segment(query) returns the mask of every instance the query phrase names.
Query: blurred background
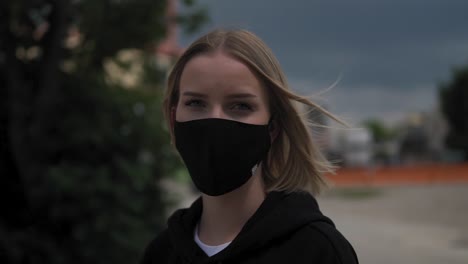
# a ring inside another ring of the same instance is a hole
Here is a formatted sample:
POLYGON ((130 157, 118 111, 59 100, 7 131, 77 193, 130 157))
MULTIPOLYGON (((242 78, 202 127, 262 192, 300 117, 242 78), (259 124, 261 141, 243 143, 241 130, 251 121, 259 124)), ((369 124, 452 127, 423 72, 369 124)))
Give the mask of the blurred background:
POLYGON ((169 142, 169 137, 162 118, 161 101, 166 75, 177 58, 194 39, 216 27, 245 28, 256 33, 272 48, 287 75, 291 88, 302 95, 309 95, 321 105, 351 124, 352 129, 341 128, 312 109, 304 109, 315 123, 331 128, 313 128, 314 138, 331 160, 341 166, 336 174, 328 176, 334 187, 319 196, 322 211, 330 216, 355 247, 362 263, 468 263, 468 30, 467 1, 418 0, 294 1, 264 0, 249 1, 181 0, 80 0, 70 1, 48 0, 3 0, 0 4, 0 174, 1 180, 0 263, 130 263, 138 261, 146 244, 164 227, 167 216, 180 206, 188 206, 197 196, 188 176, 169 142))

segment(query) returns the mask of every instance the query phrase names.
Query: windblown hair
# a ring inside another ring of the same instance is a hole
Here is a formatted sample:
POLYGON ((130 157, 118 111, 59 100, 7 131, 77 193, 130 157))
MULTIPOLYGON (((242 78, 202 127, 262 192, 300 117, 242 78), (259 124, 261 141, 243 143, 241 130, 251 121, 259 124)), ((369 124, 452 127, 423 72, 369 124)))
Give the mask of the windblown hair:
MULTIPOLYGON (((305 97, 293 93, 289 88, 283 72, 277 60, 272 52, 262 40, 251 32, 244 30, 215 30, 201 37, 190 45, 176 63, 169 75, 167 88, 163 104, 164 112, 166 120, 171 128, 172 109, 176 107, 179 99, 179 86, 181 77, 186 64, 197 55, 214 52, 219 50, 239 60, 251 69, 265 87, 268 95, 270 112, 279 130, 279 134, 272 143, 271 149, 262 164, 262 174, 267 191, 277 190, 286 191, 306 191, 316 195, 321 189, 328 185, 323 173, 330 173, 334 172, 334 166, 329 163, 319 149, 318 145, 313 141, 308 123, 307 116, 300 113, 298 106, 302 104, 310 107, 341 123, 335 116, 305 97)), ((173 131, 171 135, 174 141, 173 131)))

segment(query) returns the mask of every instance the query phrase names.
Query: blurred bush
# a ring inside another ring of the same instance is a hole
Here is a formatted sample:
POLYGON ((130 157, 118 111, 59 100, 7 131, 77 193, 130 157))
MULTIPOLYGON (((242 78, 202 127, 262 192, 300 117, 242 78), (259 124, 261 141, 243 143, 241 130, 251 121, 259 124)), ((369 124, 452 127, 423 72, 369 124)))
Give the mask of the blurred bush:
POLYGON ((468 64, 463 66, 455 68, 452 73, 451 80, 445 83, 439 84, 439 99, 442 111, 448 123, 449 129, 445 142, 448 147, 453 150, 462 153, 464 161, 468 161, 468 64))
POLYGON ((87 81, 69 80, 69 85, 63 87, 63 97, 55 106, 56 111, 48 116, 48 120, 35 128, 34 137, 35 144, 30 146, 31 151, 37 151, 35 156, 47 167, 43 175, 31 175, 23 178, 31 217, 22 228, 3 230, 3 241, 8 253, 8 258, 18 263, 26 258, 32 263, 91 263, 104 260, 114 263, 127 263, 138 255, 148 241, 161 227, 163 223, 164 204, 156 181, 174 168, 175 161, 169 149, 169 140, 161 125, 160 107, 158 95, 154 93, 126 90, 116 87, 108 87, 87 81))
MULTIPOLYGON (((173 173, 180 165, 169 144, 169 138, 162 119, 161 102, 163 74, 154 62, 154 47, 164 36, 168 20, 165 16, 165 1, 148 1, 144 0, 122 1, 104 0, 58 1, 47 0, 21 1, 8 0, 0 2, 0 178, 1 211, 0 228, 0 263, 129 263, 137 261, 146 244, 163 227, 167 202, 158 186, 158 180, 173 173), (142 72, 138 81, 130 90, 118 82, 112 82, 104 67, 106 61, 113 60, 124 50, 137 50, 143 55, 140 61, 142 72)), ((203 12, 194 8, 191 0, 184 22, 201 23, 203 12)), ((191 29, 197 25, 187 25, 191 29)))

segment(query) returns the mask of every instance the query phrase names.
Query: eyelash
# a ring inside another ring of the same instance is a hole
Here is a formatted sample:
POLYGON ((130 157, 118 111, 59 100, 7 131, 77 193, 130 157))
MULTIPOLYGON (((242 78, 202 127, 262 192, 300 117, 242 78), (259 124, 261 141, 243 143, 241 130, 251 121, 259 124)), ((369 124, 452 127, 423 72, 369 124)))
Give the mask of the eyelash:
POLYGON ((194 99, 190 100, 189 100, 184 103, 185 107, 186 106, 201 107, 203 103, 201 100, 197 100, 194 99), (192 105, 193 103, 197 103, 199 105, 194 106, 196 105, 192 105))
POLYGON ((242 108, 243 109, 238 109, 236 110, 247 111, 252 111, 253 109, 250 104, 240 102, 239 103, 235 103, 231 109, 236 109, 236 107, 241 106, 242 108))
MULTIPOLYGON (((234 102, 230 109, 234 110, 245 111, 253 111, 253 107, 250 104, 242 102, 234 102), (238 109, 240 108, 236 108, 240 106, 242 108, 238 109)), ((184 105, 190 107, 204 107, 205 105, 205 103, 201 100, 193 99, 185 102, 184 105)))

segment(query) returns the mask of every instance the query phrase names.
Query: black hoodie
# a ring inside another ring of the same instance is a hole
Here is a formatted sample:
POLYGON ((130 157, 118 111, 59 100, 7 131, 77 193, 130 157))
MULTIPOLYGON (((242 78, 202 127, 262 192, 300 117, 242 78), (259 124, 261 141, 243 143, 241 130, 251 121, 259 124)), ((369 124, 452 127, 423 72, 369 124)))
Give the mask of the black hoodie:
POLYGON ((317 202, 310 194, 295 192, 291 193, 277 192, 270 192, 259 208, 247 222, 232 243, 219 253, 209 257, 198 247, 194 240, 194 229, 201 216, 202 208, 201 198, 194 202, 190 208, 176 211, 169 219, 167 228, 148 245, 141 264, 172 263, 191 263, 195 264, 222 263, 315 263, 319 264, 332 263, 353 264, 358 262, 355 252, 351 245, 336 229, 332 221, 320 212, 317 202))

